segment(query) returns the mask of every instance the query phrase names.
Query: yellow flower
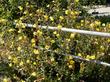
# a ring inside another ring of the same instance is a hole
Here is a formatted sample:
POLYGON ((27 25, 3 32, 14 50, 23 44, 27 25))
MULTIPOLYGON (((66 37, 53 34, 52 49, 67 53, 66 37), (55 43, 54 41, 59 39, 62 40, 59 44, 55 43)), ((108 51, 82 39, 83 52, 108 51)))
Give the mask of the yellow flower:
POLYGON ((36 42, 34 38, 32 40, 31 38, 31 43, 35 43, 36 42))
POLYGON ((47 15, 44 15, 45 20, 47 21, 49 18, 47 15))
POLYGON ((20 29, 19 28, 18 33, 21 33, 23 31, 20 29))
POLYGON ((21 35, 18 39, 18 40, 22 40, 23 38, 21 35))
POLYGON ((12 32, 14 31, 14 29, 10 29, 7 31, 12 32))
POLYGON ((26 63, 30 63, 30 62, 29 58, 26 62, 26 63))
POLYGON ((86 60, 89 60, 90 58, 90 56, 88 54, 86 57, 86 60))
POLYGON ((38 30, 37 32, 38 36, 41 36, 43 34, 42 31, 38 30))
POLYGON ((18 63, 18 59, 17 58, 13 58, 13 63, 18 63))
POLYGON ((37 34, 37 32, 33 32, 33 35, 36 36, 37 34))
POLYGON ((80 53, 78 53, 78 56, 82 56, 82 54, 80 53))
POLYGON ((19 64, 20 66, 24 66, 22 65, 24 64, 22 60, 19 64))
POLYGON ((95 26, 92 22, 90 25, 91 29, 92 28, 95 26))
POLYGON ((54 57, 52 57, 51 60, 52 62, 55 61, 54 57))
POLYGON ((55 40, 51 40, 51 43, 55 43, 55 40))
POLYGON ((71 40, 70 39, 66 39, 66 41, 70 42, 71 40))
POLYGON ((75 15, 74 11, 71 11, 71 15, 75 16, 73 15, 75 15))
POLYGON ((57 28, 60 29, 62 28, 62 25, 60 24, 58 24, 57 28))
POLYGON ((68 15, 69 14, 69 10, 66 10, 65 13, 66 14, 68 15))
POLYGON ((75 33, 71 33, 70 38, 74 38, 75 37, 75 33))
POLYGON ((20 51, 21 49, 21 47, 18 47, 17 50, 20 51))
POLYGON ((97 25, 100 25, 102 23, 99 21, 95 21, 96 26, 97 25))
POLYGON ((58 33, 55 31, 52 33, 56 35, 58 33))
POLYGON ((62 20, 65 18, 62 16, 60 16, 59 19, 62 20))
POLYGON ((36 28, 38 26, 35 24, 33 24, 33 28, 36 28))
POLYGON ((32 43, 32 47, 35 47, 37 45, 34 43, 32 43))
POLYGON ((3 82, 9 82, 8 79, 9 78, 5 78, 4 77, 3 82))
POLYGON ((27 14, 28 12, 26 9, 23 13, 23 14, 27 14))
POLYGON ((26 82, 23 80, 21 80, 21 82, 26 82))
POLYGON ((74 67, 71 65, 68 66, 70 70, 71 69, 74 67))
POLYGON ((48 50, 50 47, 51 46, 46 45, 45 48, 46 49, 48 50))
POLYGON ((109 42, 110 42, 110 39, 106 40, 109 42))
POLYGON ((76 3, 80 2, 78 1, 80 0, 75 0, 76 3))
POLYGON ((49 3, 47 6, 48 7, 50 7, 49 3))
POLYGON ((4 40, 1 40, 0 43, 3 44, 5 43, 4 40))
POLYGON ((8 59, 12 59, 12 55, 11 57, 9 54, 8 59))
POLYGON ((93 55, 89 57, 91 58, 89 59, 95 59, 96 58, 95 55, 93 55))
POLYGON ((51 16, 49 17, 51 21, 54 21, 54 18, 51 16))
POLYGON ((33 65, 36 65, 38 63, 34 62, 33 61, 33 65))
POLYGON ((4 23, 8 21, 5 19, 0 19, 0 23, 4 23))
POLYGON ((22 12, 23 8, 22 6, 18 6, 18 7, 22 12))
POLYGON ((9 63, 9 67, 12 67, 12 63, 9 63))
POLYGON ((107 25, 104 23, 101 25, 104 27, 107 25))
POLYGON ((76 63, 72 60, 69 61, 70 65, 72 65, 76 63))
POLYGON ((34 54, 39 54, 39 50, 34 49, 33 53, 34 51, 34 54))
POLYGON ((100 49, 103 50, 105 49, 104 46, 100 46, 100 49))
POLYGON ((69 59, 73 59, 73 58, 70 54, 69 59))
POLYGON ((80 73, 83 73, 85 67, 83 66, 85 66, 83 62, 81 63, 80 64, 80 73))
POLYGON ((81 23, 84 23, 84 20, 81 20, 81 23))
POLYGON ((36 72, 34 72, 30 75, 33 76, 35 77, 37 75, 36 72))
POLYGON ((59 34, 56 35, 58 39, 60 36, 59 34))

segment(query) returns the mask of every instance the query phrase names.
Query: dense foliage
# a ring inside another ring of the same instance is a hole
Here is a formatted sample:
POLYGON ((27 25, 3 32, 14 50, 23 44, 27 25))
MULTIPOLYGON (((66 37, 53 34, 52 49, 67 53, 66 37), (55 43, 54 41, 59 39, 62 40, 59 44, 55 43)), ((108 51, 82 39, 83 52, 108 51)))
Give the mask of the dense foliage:
POLYGON ((79 81, 83 80, 86 82, 109 82, 110 78, 109 74, 110 72, 110 68, 105 66, 95 64, 95 63, 86 62, 79 60, 75 59, 71 56, 65 56, 65 54, 69 54, 79 56, 85 59, 92 60, 96 59, 104 61, 110 63, 110 39, 108 38, 96 36, 87 35, 83 35, 75 33, 62 32, 61 29, 62 27, 80 29, 96 31, 109 32, 110 28, 110 24, 101 22, 93 17, 90 17, 82 7, 82 6, 79 2, 79 0, 67 0, 69 1, 63 0, 0 0, 0 81, 3 82, 81 82, 79 81), (48 26, 54 26, 59 29, 57 30, 50 30, 49 31, 48 26), (40 30, 39 25, 46 25, 48 29, 41 29, 40 30), (33 28, 26 27, 26 23, 33 24, 33 28), (68 5, 62 5, 66 3, 68 5), (80 18, 81 15, 84 18, 80 18), (64 1, 65 3, 62 2, 64 1))

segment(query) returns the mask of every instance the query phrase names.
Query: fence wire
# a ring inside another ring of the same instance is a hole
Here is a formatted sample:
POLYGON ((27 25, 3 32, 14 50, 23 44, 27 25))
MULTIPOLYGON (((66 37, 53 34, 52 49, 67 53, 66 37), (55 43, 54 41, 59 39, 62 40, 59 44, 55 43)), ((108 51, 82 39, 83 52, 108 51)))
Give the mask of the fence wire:
MULTIPOLYGON (((102 61, 97 60, 93 60, 85 59, 79 56, 77 56, 70 54, 63 53, 62 55, 67 56, 71 56, 75 59, 77 59, 83 61, 89 62, 101 65, 110 67, 110 64, 102 61)), ((41 50, 46 50, 47 51, 57 53, 52 50, 51 49, 47 50, 44 48, 37 46, 35 47, 41 50)))
MULTIPOLYGON (((68 28, 62 27, 60 30, 66 32, 77 33, 90 35, 99 36, 106 37, 110 38, 110 33, 100 32, 93 31, 81 30, 68 28)), ((59 30, 57 27, 48 26, 44 26, 40 25, 37 27, 43 29, 55 30, 59 30)), ((26 27, 33 27, 35 25, 31 24, 26 24, 25 22, 26 27)), ((17 24, 15 23, 14 23, 15 25, 17 24)))

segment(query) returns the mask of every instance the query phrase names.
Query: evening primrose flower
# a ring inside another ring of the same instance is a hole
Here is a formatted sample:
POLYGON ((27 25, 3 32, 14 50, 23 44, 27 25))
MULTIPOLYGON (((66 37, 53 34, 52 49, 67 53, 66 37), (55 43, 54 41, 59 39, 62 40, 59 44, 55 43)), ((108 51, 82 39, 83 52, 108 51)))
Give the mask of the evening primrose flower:
POLYGON ((92 59, 95 59, 96 58, 95 55, 93 55, 88 58, 92 59))
POLYGON ((71 65, 68 66, 70 70, 71 69, 74 67, 71 65))
POLYGON ((37 33, 40 37, 43 33, 41 32, 43 31, 38 30, 37 33))
POLYGON ((30 62, 29 58, 27 61, 26 59, 26 63, 30 63, 30 62))
POLYGON ((22 60, 19 64, 20 66, 24 66, 22 65, 24 64, 22 60))
POLYGON ((82 54, 80 53, 78 53, 78 56, 82 56, 82 54))
POLYGON ((34 62, 33 61, 33 65, 36 65, 38 63, 34 62))
POLYGON ((15 30, 13 29, 9 29, 8 32, 13 32, 15 30))
POLYGON ((71 33, 70 38, 74 38, 75 37, 75 33, 71 33))
POLYGON ((33 32, 33 35, 36 36, 37 34, 37 32, 33 32))
POLYGON ((69 10, 66 10, 65 13, 67 16, 69 14, 69 10))
POLYGON ((47 15, 44 15, 45 20, 47 21, 49 18, 47 15))
POLYGON ((21 36, 19 36, 18 40, 22 40, 24 38, 21 36))
POLYGON ((51 60, 51 62, 55 61, 54 57, 52 57, 51 60))
POLYGON ((18 63, 18 59, 17 58, 13 58, 13 63, 18 63))
POLYGON ((96 26, 97 25, 100 25, 102 23, 99 21, 95 21, 96 26))
POLYGON ((39 50, 34 49, 34 51, 33 49, 34 54, 39 54, 39 50))
POLYGON ((71 40, 70 39, 66 39, 66 41, 70 42, 71 40))
POLYGON ((22 6, 18 6, 19 10, 21 10, 22 12, 23 8, 22 6))
POLYGON ((35 24, 33 24, 33 28, 36 28, 38 26, 35 24))
POLYGON ((4 82, 9 82, 8 78, 4 78, 3 81, 4 82))
POLYGON ((90 25, 91 29, 92 28, 95 26, 92 22, 90 25))
POLYGON ((32 72, 31 76, 35 76, 34 77, 37 75, 36 72, 32 72))
POLYGON ((75 64, 76 63, 72 60, 70 60, 69 63, 71 65, 75 64))
POLYGON ((90 56, 88 54, 86 57, 86 60, 90 60, 90 56))
POLYGON ((20 29, 19 28, 18 33, 21 33, 23 31, 20 29))
POLYGON ((26 9, 23 13, 23 14, 27 14, 28 12, 26 9))
POLYGON ((58 24, 57 28, 60 29, 62 28, 62 25, 60 24, 58 24))
POLYGON ((80 2, 78 1, 80 0, 75 0, 76 3, 80 2))
POLYGON ((45 48, 46 49, 48 50, 50 47, 51 46, 46 45, 45 48))
POLYGON ((8 58, 9 60, 12 59, 12 56, 9 55, 8 58))
POLYGON ((12 67, 12 63, 9 63, 9 67, 12 67))
POLYGON ((80 62, 80 73, 83 73, 85 66, 86 65, 82 62, 81 64, 80 62))
POLYGON ((56 34, 57 38, 61 37, 60 36, 60 34, 56 34))
POLYGON ((105 27, 107 25, 104 23, 102 23, 102 26, 105 27))
POLYGON ((37 45, 34 43, 32 43, 32 47, 35 47, 37 45))
POLYGON ((62 16, 60 16, 59 19, 62 20, 65 18, 62 16))
POLYGON ((49 17, 51 21, 54 21, 54 18, 51 16, 49 17))
POLYGON ((55 40, 51 40, 51 43, 55 43, 55 40))
POLYGON ((103 50, 105 49, 104 46, 100 46, 100 49, 103 50))
POLYGON ((35 43, 36 42, 34 38, 32 40, 31 38, 31 43, 35 43))
POLYGON ((20 51, 21 49, 21 47, 18 47, 17 50, 20 51))
POLYGON ((54 31, 53 34, 56 35, 57 33, 57 31, 54 31))
POLYGON ((73 59, 73 57, 71 55, 67 58, 69 59, 73 59))

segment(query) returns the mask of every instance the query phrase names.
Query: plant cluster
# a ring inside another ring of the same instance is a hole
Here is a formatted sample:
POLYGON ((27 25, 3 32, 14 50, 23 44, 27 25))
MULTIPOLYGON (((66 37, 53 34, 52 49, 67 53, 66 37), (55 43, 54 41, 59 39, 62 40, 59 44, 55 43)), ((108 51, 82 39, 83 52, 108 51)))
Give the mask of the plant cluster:
POLYGON ((79 82, 80 80, 84 80, 88 82, 92 82, 97 80, 97 82, 105 82, 110 79, 109 78, 109 68, 98 65, 94 63, 90 63, 78 60, 73 58, 71 55, 76 55, 88 60, 96 60, 94 59, 105 61, 109 63, 110 45, 110 39, 108 38, 96 36, 87 35, 83 35, 76 33, 70 33, 61 31, 61 27, 80 29, 86 30, 95 31, 109 32, 110 28, 110 24, 108 23, 104 23, 99 20, 89 16, 86 12, 83 15, 83 11, 79 2, 79 0, 69 0, 67 6, 62 6, 63 2, 63 0, 53 0, 48 2, 48 0, 36 0, 38 1, 32 0, 1 0, 0 3, 0 37, 0 74, 2 77, 0 76, 0 81, 5 82, 79 82), (49 31, 48 26, 53 26, 57 28, 59 30, 50 30, 49 31), (32 24, 33 24, 32 28, 27 27, 25 23, 32 24), (47 26, 47 29, 41 29, 42 25, 47 26), (70 56, 66 56, 65 54, 71 54, 70 56), (82 17, 84 18, 79 18, 82 17))

